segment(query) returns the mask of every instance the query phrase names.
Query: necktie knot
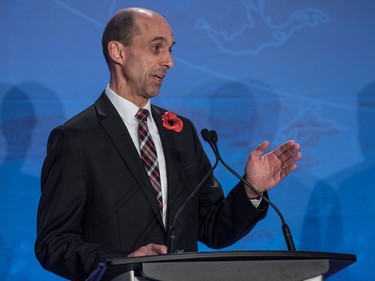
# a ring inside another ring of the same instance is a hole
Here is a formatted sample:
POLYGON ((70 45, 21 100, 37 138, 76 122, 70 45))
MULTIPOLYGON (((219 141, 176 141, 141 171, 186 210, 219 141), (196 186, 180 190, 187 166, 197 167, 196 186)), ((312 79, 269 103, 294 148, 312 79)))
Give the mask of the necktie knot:
POLYGON ((140 108, 136 114, 136 117, 138 121, 146 121, 148 116, 149 116, 149 111, 146 109, 141 108, 141 110, 140 108))

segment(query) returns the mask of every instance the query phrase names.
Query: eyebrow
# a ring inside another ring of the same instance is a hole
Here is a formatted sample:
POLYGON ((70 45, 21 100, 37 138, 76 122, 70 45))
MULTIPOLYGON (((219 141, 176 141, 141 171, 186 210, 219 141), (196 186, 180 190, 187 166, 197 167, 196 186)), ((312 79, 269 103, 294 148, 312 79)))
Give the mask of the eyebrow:
MULTIPOLYGON (((162 41, 167 42, 167 39, 165 37, 159 36, 157 37, 155 37, 149 42, 152 43, 155 41, 160 41, 158 40, 162 41)), ((174 39, 170 47, 174 46, 176 43, 176 42, 174 39)))

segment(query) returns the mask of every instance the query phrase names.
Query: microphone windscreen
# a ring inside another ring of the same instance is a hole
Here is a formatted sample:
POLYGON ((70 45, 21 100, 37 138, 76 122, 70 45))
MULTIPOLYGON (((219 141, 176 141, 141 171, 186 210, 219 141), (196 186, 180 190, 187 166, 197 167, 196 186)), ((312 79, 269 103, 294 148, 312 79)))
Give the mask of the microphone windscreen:
POLYGON ((212 142, 217 142, 218 140, 218 136, 215 130, 211 130, 209 134, 212 142))
POLYGON ((208 129, 204 128, 206 129, 202 129, 201 132, 201 134, 203 138, 206 142, 208 142, 210 137, 210 131, 209 133, 208 129))

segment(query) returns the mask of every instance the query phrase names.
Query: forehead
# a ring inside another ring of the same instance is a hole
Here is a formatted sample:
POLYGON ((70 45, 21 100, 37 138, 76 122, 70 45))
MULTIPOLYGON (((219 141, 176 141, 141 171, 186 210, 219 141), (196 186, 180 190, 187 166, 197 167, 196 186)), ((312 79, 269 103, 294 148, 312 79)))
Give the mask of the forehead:
POLYGON ((148 14, 136 16, 135 20, 141 32, 135 37, 141 37, 138 39, 149 41, 153 40, 158 37, 160 40, 165 40, 167 44, 172 45, 174 42, 174 40, 171 28, 165 18, 159 15, 151 15, 148 14))

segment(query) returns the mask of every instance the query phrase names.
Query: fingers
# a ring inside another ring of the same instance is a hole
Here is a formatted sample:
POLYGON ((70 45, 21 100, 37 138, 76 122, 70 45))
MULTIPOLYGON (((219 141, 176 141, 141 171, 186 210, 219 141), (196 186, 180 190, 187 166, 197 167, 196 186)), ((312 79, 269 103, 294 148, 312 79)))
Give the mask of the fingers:
POLYGON ((149 244, 141 247, 134 252, 127 256, 130 257, 136 257, 147 256, 156 255, 167 254, 167 247, 164 245, 163 245, 151 243, 149 244))
POLYGON ((302 156, 303 155, 299 152, 294 155, 294 156, 290 158, 286 161, 280 164, 280 168, 282 175, 286 176, 287 175, 291 172, 297 168, 297 164, 296 163, 302 156))
POLYGON ((283 147, 279 152, 281 151, 282 153, 278 155, 278 157, 280 161, 280 172, 283 178, 284 177, 288 175, 288 174, 297 168, 297 166, 296 162, 302 157, 302 153, 298 151, 300 147, 299 144, 296 143, 292 141, 285 144, 287 145, 283 147))
POLYGON ((252 153, 253 155, 257 157, 261 157, 262 154, 269 148, 270 144, 268 141, 265 141, 259 145, 258 146, 252 153))
POLYGON ((153 244, 149 244, 151 248, 152 253, 159 254, 157 255, 163 254, 167 254, 167 247, 165 245, 153 244))
POLYGON ((296 153, 300 148, 300 145, 294 141, 292 140, 289 141, 283 144, 274 150, 273 152, 278 158, 281 162, 285 162, 292 158, 293 158, 296 153))
MULTIPOLYGON (((287 165, 291 163, 287 163, 290 159, 294 159, 294 157, 297 153, 300 148, 300 145, 293 140, 290 140, 281 145, 272 152, 281 162, 281 163, 285 165, 281 168, 285 169, 287 165)), ((261 157, 264 152, 270 147, 270 143, 267 141, 265 141, 259 145, 258 146, 251 154, 254 156, 261 157)), ((297 159, 294 160, 298 160, 301 156, 299 152, 297 159)))
POLYGON ((284 177, 297 168, 296 162, 302 157, 302 154, 299 152, 300 146, 299 144, 292 140, 290 140, 281 145, 273 151, 273 154, 278 158, 279 162, 279 167, 281 176, 284 177))

